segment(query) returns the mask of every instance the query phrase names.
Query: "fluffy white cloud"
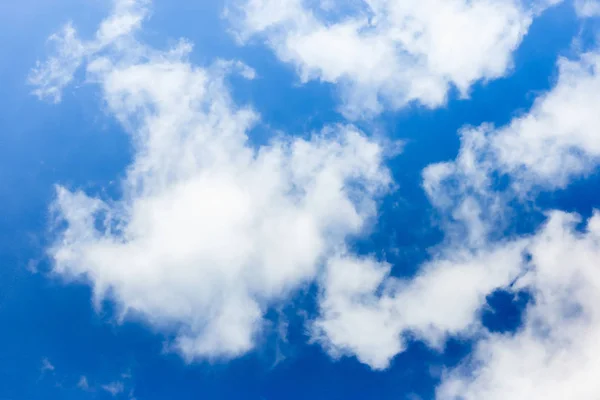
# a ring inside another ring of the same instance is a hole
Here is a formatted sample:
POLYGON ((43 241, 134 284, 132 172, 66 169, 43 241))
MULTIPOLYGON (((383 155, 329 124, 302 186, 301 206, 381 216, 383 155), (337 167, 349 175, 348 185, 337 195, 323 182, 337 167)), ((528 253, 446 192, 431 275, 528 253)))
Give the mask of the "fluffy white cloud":
MULTIPOLYGON (((243 66, 237 63, 219 62, 207 69, 191 65, 185 57, 191 46, 185 42, 168 52, 156 52, 122 35, 134 24, 117 13, 104 22, 96 36, 114 44, 86 55, 86 71, 89 80, 100 84, 107 107, 131 134, 136 154, 122 183, 123 199, 107 201, 58 186, 54 211, 63 228, 50 252, 56 274, 72 279, 85 279, 93 286, 96 302, 109 297, 120 307, 124 316, 137 313, 158 328, 177 333, 173 346, 190 360, 200 357, 234 357, 252 349, 261 330, 263 314, 269 306, 288 297, 294 291, 315 278, 321 265, 344 245, 347 236, 361 233, 367 220, 376 214, 374 198, 388 187, 391 179, 382 164, 382 148, 351 126, 331 126, 306 138, 277 137, 269 145, 253 148, 247 135, 258 117, 252 109, 236 106, 230 98, 224 80, 226 74, 243 66)), ((248 68, 242 68, 241 73, 251 78, 248 68)))
MULTIPOLYGON (((480 331, 479 313, 487 295, 498 289, 507 288, 531 266, 523 260, 523 253, 533 253, 535 260, 545 254, 552 255, 555 266, 590 257, 589 265, 595 257, 567 240, 575 234, 559 222, 568 217, 552 216, 546 229, 536 236, 497 241, 511 222, 510 202, 533 193, 530 189, 540 187, 552 189, 565 187, 572 178, 592 171, 600 159, 597 104, 600 100, 599 53, 591 52, 574 61, 560 59, 558 81, 549 92, 540 96, 527 114, 517 117, 507 126, 498 128, 488 125, 462 130, 462 146, 455 161, 430 165, 423 173, 423 187, 442 217, 448 241, 438 248, 434 260, 422 266, 416 278, 406 281, 390 277, 390 266, 371 259, 358 259, 352 255, 331 260, 322 283, 321 316, 313 325, 313 334, 333 356, 354 355, 374 368, 385 368, 393 357, 404 349, 404 336, 409 335, 425 341, 435 348, 441 346, 449 335, 462 335, 480 331), (564 256, 552 252, 553 242, 545 249, 540 249, 540 243, 557 225, 563 227, 563 234, 555 233, 555 241, 564 236, 563 246, 571 252, 564 256), (508 177, 510 185, 503 189, 497 186, 499 176, 508 177)), ((552 285, 566 285, 537 287, 534 293, 536 304, 541 304, 546 293, 554 288, 566 291, 578 290, 559 278, 552 285)), ((559 313, 566 304, 557 300, 549 304, 559 313)), ((597 226, 600 217, 594 217, 589 226, 597 226)), ((588 289, 573 295, 584 296, 588 289)), ((486 394, 472 398, 489 398, 486 394)), ((525 277, 518 280, 525 286, 525 277)))
POLYGON ((450 88, 456 87, 462 96, 467 96, 470 88, 477 81, 497 78, 504 75, 511 67, 513 51, 518 47, 534 16, 545 7, 558 1, 482 0, 363 0, 350 2, 342 1, 266 0, 240 0, 237 6, 227 10, 242 41, 254 36, 262 37, 281 59, 295 66, 303 82, 315 79, 340 85, 343 101, 342 111, 349 117, 358 117, 380 112, 385 107, 396 109, 415 101, 430 108, 444 104, 450 88))
MULTIPOLYGON (((549 213, 545 226, 531 237, 518 239, 527 242, 525 249, 532 261, 517 267, 523 272, 510 288, 515 290, 528 289, 534 297, 524 316, 524 325, 514 334, 487 334, 460 368, 448 372, 436 395, 440 399, 561 399, 565 398, 596 399, 599 389, 593 377, 599 369, 596 339, 600 334, 598 299, 600 276, 597 262, 600 250, 600 215, 596 213, 588 222, 585 232, 577 230, 578 216, 556 211, 549 213)), ((435 203, 442 205, 445 212, 452 212, 467 200, 477 212, 469 214, 474 218, 455 218, 468 231, 484 232, 485 238, 475 245, 486 247, 493 241, 493 233, 501 234, 504 225, 497 223, 509 213, 508 201, 533 195, 539 189, 565 188, 573 178, 583 176, 595 170, 600 160, 599 121, 595 105, 600 101, 599 51, 582 54, 578 60, 559 59, 559 74, 555 86, 547 93, 540 96, 528 113, 515 118, 506 126, 498 128, 488 125, 463 131, 462 147, 457 161, 430 166, 424 173, 424 186, 435 203), (509 188, 502 190, 494 185, 498 176, 508 177, 509 188)))
POLYGON ((476 206, 469 209, 481 208, 489 221, 493 215, 505 212, 500 196, 511 198, 528 194, 535 188, 548 189, 565 188, 573 178, 591 173, 600 161, 600 117, 595 106, 600 100, 600 52, 596 50, 581 55, 577 60, 559 59, 557 81, 551 90, 539 96, 530 110, 521 116, 515 117, 507 126, 497 127, 487 124, 474 128, 465 128, 461 133, 461 148, 456 161, 431 165, 424 170, 424 187, 434 204, 448 212, 458 208, 458 202, 471 199, 476 206), (492 190, 494 176, 508 176, 511 186, 510 194, 492 190))
POLYGON ((490 149, 494 154, 502 172, 508 173, 527 184, 540 184, 546 187, 565 187, 571 178, 590 172, 600 159, 600 117, 595 106, 600 99, 600 53, 595 51, 582 55, 579 60, 573 61, 562 58, 559 62, 559 76, 557 84, 549 93, 538 98, 531 111, 522 117, 514 119, 510 125, 489 134, 491 138, 490 149))
POLYGON ((519 273, 525 243, 517 241, 506 246, 479 252, 455 249, 447 254, 421 267, 421 272, 412 280, 401 280, 389 276, 390 266, 368 258, 362 260, 352 256, 331 259, 322 285, 323 292, 320 304, 321 316, 313 323, 313 336, 335 357, 354 355, 362 362, 376 369, 386 368, 394 356, 405 349, 405 338, 410 335, 424 341, 434 348, 442 348, 447 335, 465 334, 478 328, 479 322, 479 312, 485 301, 485 296, 498 288, 508 285, 519 273))
POLYGON ((524 326, 514 335, 490 334, 478 344, 474 354, 462 367, 450 373, 438 389, 437 398, 441 400, 450 399, 516 399, 596 399, 600 390, 600 385, 596 376, 600 368, 600 347, 597 340, 600 334, 600 216, 597 212, 588 222, 585 232, 575 230, 575 223, 580 221, 577 216, 556 212, 551 215, 546 225, 532 240, 528 249, 532 258, 527 273, 517 281, 516 288, 528 288, 536 299, 526 310, 524 326))
MULTIPOLYGON (((530 111, 503 127, 484 126, 462 130, 462 150, 455 161, 433 165, 424 171, 424 189, 448 223, 449 240, 412 280, 390 277, 390 266, 368 257, 359 258, 345 250, 345 239, 362 232, 366 221, 376 215, 375 199, 391 182, 382 162, 382 148, 351 126, 332 126, 305 139, 280 137, 257 149, 250 144, 248 134, 258 117, 252 109, 237 106, 230 98, 224 80, 233 69, 252 79, 252 71, 237 62, 218 62, 210 68, 194 67, 185 57, 191 46, 185 42, 165 53, 138 44, 131 36, 147 11, 145 2, 119 1, 92 41, 80 42, 71 26, 53 39, 60 43, 58 54, 33 72, 31 82, 37 85, 37 94, 57 101, 79 66, 85 65, 88 79, 100 85, 108 108, 131 134, 136 154, 122 184, 123 198, 114 202, 58 187, 54 209, 63 229, 51 250, 55 274, 91 282, 97 303, 109 296, 123 312, 140 314, 155 327, 176 333, 174 347, 190 360, 200 357, 236 357, 255 346, 265 310, 316 278, 320 285, 319 316, 310 326, 313 337, 334 357, 353 355, 375 369, 386 368, 397 353, 403 351, 407 334, 427 342, 439 349, 448 335, 482 334, 479 313, 487 295, 499 288, 529 288, 535 300, 525 314, 525 325, 514 335, 487 334, 465 366, 448 373, 437 394, 441 398, 566 398, 569 390, 585 400, 599 391, 591 377, 598 370, 595 340, 600 333, 595 263, 600 251, 600 215, 590 218, 586 234, 575 231, 573 216, 553 212, 544 228, 533 236, 495 243, 494 234, 501 233, 507 202, 535 187, 564 188, 573 177, 591 172, 598 161, 600 146, 596 130, 600 55, 593 51, 574 61, 560 59, 556 86, 538 99, 530 111), (495 190, 495 175, 509 176, 511 190, 495 190)), ((383 104, 399 107, 413 100, 433 107, 442 103, 451 84, 466 94, 474 81, 501 76, 510 65, 510 55, 528 28, 533 12, 514 2, 478 1, 352 2, 354 16, 323 22, 334 15, 332 9, 310 10, 303 2, 252 0, 245 5, 241 26, 243 34, 264 33, 281 58, 296 65, 305 80, 317 78, 342 84, 348 115, 379 112, 383 104)))

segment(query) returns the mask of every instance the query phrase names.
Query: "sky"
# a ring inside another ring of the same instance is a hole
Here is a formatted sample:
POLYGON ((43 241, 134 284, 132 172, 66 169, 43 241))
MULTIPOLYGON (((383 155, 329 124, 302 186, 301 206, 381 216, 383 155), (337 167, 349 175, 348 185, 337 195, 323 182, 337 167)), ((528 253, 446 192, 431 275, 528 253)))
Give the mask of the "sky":
POLYGON ((404 399, 409 400, 598 399, 600 361, 600 217, 600 112, 600 3, 596 0, 127 0, 24 0, 0 3, 0 85, 0 387, 0 400, 41 399, 290 399, 404 399))

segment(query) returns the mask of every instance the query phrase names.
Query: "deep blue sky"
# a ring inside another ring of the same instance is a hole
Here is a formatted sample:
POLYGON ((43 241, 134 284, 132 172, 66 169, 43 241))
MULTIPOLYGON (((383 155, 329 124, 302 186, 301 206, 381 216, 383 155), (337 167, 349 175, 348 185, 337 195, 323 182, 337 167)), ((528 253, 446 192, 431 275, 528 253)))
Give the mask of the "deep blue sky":
MULTIPOLYGON (((84 3, 72 0, 49 2, 26 0, 0 4, 0 51, 4 57, 0 70, 0 242, 0 400, 113 398, 99 386, 122 380, 125 386, 124 399, 132 388, 138 400, 169 399, 392 399, 431 398, 443 367, 452 367, 467 353, 472 343, 452 338, 440 354, 415 340, 385 371, 375 371, 351 358, 332 360, 317 344, 308 344, 299 307, 314 311, 313 289, 267 315, 276 325, 283 315, 290 323, 287 341, 272 332, 262 339, 259 347, 244 357, 228 362, 186 364, 178 355, 163 352, 164 335, 140 321, 115 322, 110 303, 100 312, 93 311, 89 287, 79 283, 68 283, 53 274, 44 250, 53 238, 49 228, 48 206, 53 200, 55 183, 110 197, 119 195, 117 183, 131 159, 131 143, 120 127, 104 109, 95 86, 68 87, 61 103, 56 105, 38 101, 25 81, 32 65, 46 54, 45 39, 66 21, 73 20, 83 36, 92 32, 109 8, 99 0, 84 3), (76 386, 83 375, 94 389, 86 391, 76 386), (54 369, 42 367, 47 359, 54 369), (277 353, 285 357, 277 363, 277 353)), ((556 76, 556 60, 559 55, 572 55, 572 41, 579 36, 588 45, 593 42, 593 24, 579 22, 568 2, 549 10, 536 20, 516 53, 513 71, 503 78, 475 85, 469 99, 458 99, 454 93, 446 106, 431 111, 413 106, 366 121, 358 121, 359 126, 385 132, 389 137, 407 141, 403 152, 388 162, 400 190, 383 199, 372 234, 355 242, 357 252, 385 256, 392 265, 394 276, 413 276, 420 261, 428 259, 428 249, 443 240, 436 216, 421 187, 421 170, 431 163, 455 159, 459 147, 458 128, 488 122, 501 125, 530 107, 537 93, 550 88, 556 76)), ((227 22, 221 18, 221 1, 154 0, 152 18, 146 23, 142 36, 150 45, 162 47, 183 36, 195 42, 192 61, 203 65, 217 58, 240 59, 257 70, 258 78, 251 81, 233 78, 230 84, 236 102, 252 104, 263 119, 253 132, 255 143, 263 143, 278 128, 297 135, 343 119, 336 111, 336 89, 328 83, 310 82, 301 86, 292 68, 278 61, 271 51, 259 43, 239 47, 228 32, 227 22)), ((542 194, 536 203, 543 209, 556 208, 588 214, 597 203, 594 195, 600 187, 600 178, 593 174, 564 191, 542 194)), ((499 294, 489 300, 497 312, 484 315, 484 323, 498 330, 513 329, 526 302, 499 294)), ((532 231, 541 221, 540 212, 523 206, 518 217, 521 231, 532 231)))

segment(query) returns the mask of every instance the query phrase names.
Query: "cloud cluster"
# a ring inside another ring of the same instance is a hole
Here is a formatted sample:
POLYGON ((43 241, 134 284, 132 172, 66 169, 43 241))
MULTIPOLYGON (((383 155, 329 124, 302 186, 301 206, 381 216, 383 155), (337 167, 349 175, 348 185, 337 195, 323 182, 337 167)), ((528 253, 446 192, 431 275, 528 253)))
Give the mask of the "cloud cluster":
MULTIPOLYGON (((486 333, 474 352, 460 367, 447 373, 436 394, 438 399, 529 399, 533 398, 556 399, 568 398, 591 399, 597 398, 598 388, 592 376, 599 370, 596 339, 600 333, 598 302, 600 271, 597 259, 600 248, 600 216, 595 212, 582 229, 580 216, 551 210, 543 227, 529 236, 515 240, 524 241, 528 261, 521 264, 519 277, 506 289, 512 291, 527 290, 533 298, 525 312, 522 325, 515 334, 486 333)), ((600 99, 598 88, 600 81, 598 66, 600 52, 596 50, 581 55, 577 60, 560 59, 558 63, 559 74, 555 86, 547 93, 540 96, 528 113, 515 118, 507 126, 496 128, 489 125, 464 131, 460 154, 455 162, 433 165, 424 172, 424 185, 433 199, 453 210, 468 199, 478 211, 477 218, 458 220, 467 230, 474 229, 487 233, 479 246, 488 246, 493 242, 489 233, 497 229, 499 219, 506 218, 509 200, 534 197, 539 190, 564 189, 573 179, 582 177, 596 170, 600 160, 598 118, 595 105, 600 99), (494 177, 507 177, 510 186, 503 190, 493 187, 494 177)))
MULTIPOLYGON (((384 165, 383 148, 350 125, 329 126, 304 138, 280 136, 264 146, 253 146, 248 135, 259 117, 251 108, 236 105, 227 91, 226 76, 234 70, 251 79, 254 72, 240 63, 219 61, 207 68, 192 65, 186 57, 192 46, 184 41, 168 51, 156 51, 137 42, 133 36, 148 11, 145 1, 120 0, 91 41, 80 41, 70 25, 51 39, 58 44, 58 53, 33 71, 30 80, 39 96, 56 101, 79 67, 84 66, 89 81, 99 84, 108 109, 130 134, 136 152, 122 184, 121 200, 102 199, 58 186, 54 210, 62 228, 50 252, 57 275, 91 282, 97 304, 107 297, 115 301, 124 315, 139 314, 154 326, 176 334, 173 345, 187 358, 239 356, 256 346, 265 311, 311 281, 319 284, 319 316, 310 323, 310 334, 332 357, 353 356, 375 369, 387 368, 394 356, 404 350, 408 335, 440 349, 449 335, 475 335, 482 338, 460 368, 447 372, 436 394, 439 399, 593 398, 599 391, 594 375, 599 368, 600 294, 600 214, 593 214, 582 231, 577 216, 553 210, 542 228, 524 237, 502 238, 513 201, 532 198, 540 190, 564 189, 575 178, 592 173, 600 160, 600 118, 596 109, 600 99, 600 53, 596 50, 558 62, 558 76, 552 89, 539 96, 530 110, 500 128, 489 124, 461 130, 461 148, 455 161, 431 165, 423 171, 423 188, 442 217, 447 239, 411 280, 392 277, 391 266, 372 257, 354 255, 345 245, 348 238, 362 233, 368 220, 376 216, 376 199, 390 187, 391 179, 384 165), (523 326, 513 334, 490 333, 482 326, 479 315, 488 295, 496 290, 529 290, 533 299, 525 313, 523 326)), ((229 10, 241 39, 262 35, 281 59, 296 66, 303 80, 317 79, 341 85, 346 115, 353 117, 380 112, 384 107, 399 108, 413 101, 432 107, 442 104, 452 86, 466 96, 473 82, 502 76, 510 67, 511 57, 536 13, 556 1, 536 2, 481 0, 387 0, 338 2, 248 0, 229 10)), ((576 2, 580 16, 590 16, 594 2, 576 2)))
POLYGON ((407 336, 422 340, 432 347, 442 349, 448 335, 466 334, 478 329, 479 323, 478 312, 485 301, 485 296, 495 290, 507 285, 518 276, 525 243, 517 241, 506 246, 477 252, 456 249, 421 267, 419 275, 411 280, 401 280, 389 276, 390 267, 369 258, 359 259, 349 256, 332 259, 329 264, 325 278, 322 283, 323 293, 320 302, 321 316, 314 322, 313 334, 334 357, 354 355, 362 362, 376 369, 382 369, 388 367, 393 357, 405 349, 407 336))
POLYGON ((263 38, 281 60, 294 66, 303 81, 318 80, 339 85, 342 98, 342 110, 346 116, 354 118, 379 113, 385 108, 398 109, 413 101, 431 108, 444 104, 450 90, 455 87, 462 96, 467 96, 472 85, 478 81, 502 77, 512 67, 512 55, 526 33, 535 15, 555 1, 487 0, 360 0, 355 1, 253 0, 239 0, 228 12, 242 42, 253 36, 263 38))
MULTIPOLYGON (((448 242, 439 248, 432 261, 422 265, 416 277, 408 281, 390 277, 390 266, 369 258, 343 257, 332 260, 322 282, 321 315, 314 325, 314 335, 333 356, 352 355, 375 369, 386 368, 394 356, 403 350, 406 336, 423 340, 434 348, 441 348, 449 336, 485 335, 486 329, 480 325, 480 313, 486 302, 486 296, 499 289, 511 291, 529 290, 534 300, 525 316, 525 325, 515 337, 489 334, 461 369, 450 373, 438 393, 441 399, 506 398, 508 392, 511 398, 564 398, 572 383, 585 380, 596 369, 592 361, 579 358, 586 347, 572 347, 600 334, 600 326, 594 321, 597 284, 600 280, 600 272, 597 268, 600 218, 597 214, 589 220, 587 234, 576 232, 577 216, 554 211, 549 213, 546 225, 532 235, 503 239, 503 228, 511 224, 509 202, 535 195, 535 190, 563 188, 574 178, 590 173, 598 164, 598 119, 595 107, 599 100, 598 51, 582 54, 578 60, 561 59, 558 63, 559 75, 553 89, 539 97, 530 111, 498 129, 490 125, 463 129, 461 149, 455 161, 430 165, 423 173, 425 191, 444 219, 448 242), (546 389, 537 375, 528 375, 528 367, 536 368, 531 374, 550 372, 564 377, 549 389, 557 397, 546 397, 546 389), (567 352, 574 360, 552 359, 553 353, 567 352), (509 180, 505 188, 496 186, 499 176, 509 180), (537 347, 526 344, 540 341, 537 347), (513 379, 524 382, 521 388, 513 379), (512 361, 521 363, 512 369, 512 361), (475 378, 470 374, 475 365, 475 378)), ((589 398, 596 388, 591 385, 580 390, 589 398)))
POLYGON ((547 223, 532 239, 528 249, 531 259, 527 273, 516 282, 515 289, 529 289, 535 301, 526 309, 523 326, 513 335, 491 334, 478 343, 473 355, 460 367, 448 374, 436 393, 439 400, 452 399, 474 400, 483 398, 492 400, 509 398, 517 400, 534 399, 558 400, 567 398, 586 399, 595 399, 600 391, 600 385, 595 377, 600 367, 600 349, 597 338, 600 333, 600 232, 600 214, 596 214, 588 220, 584 233, 575 228, 580 219, 576 215, 555 212, 550 215, 547 223))
MULTIPOLYGON (((362 233, 366 221, 376 215, 375 200, 391 183, 387 170, 382 166, 382 148, 351 126, 330 126, 305 138, 278 137, 266 146, 253 147, 248 135, 259 115, 249 108, 237 106, 230 98, 224 79, 227 74, 241 67, 239 63, 219 62, 207 69, 192 65, 185 57, 191 46, 186 42, 164 53, 150 49, 122 35, 123 8, 117 5, 115 13, 103 23, 97 36, 111 38, 114 44, 100 52, 95 46, 87 52, 85 68, 88 80, 100 84, 107 108, 131 134, 136 153, 122 184, 123 198, 117 201, 97 198, 58 186, 54 212, 64 228, 50 251, 56 274, 73 279, 84 279, 92 283, 97 303, 109 296, 125 314, 138 313, 156 327, 177 333, 173 345, 189 360, 199 357, 235 357, 252 349, 261 330, 263 313, 270 307, 314 279, 324 261, 344 248, 346 237, 362 233)), ((251 77, 247 68, 240 72, 251 77)))
POLYGON ((484 124, 478 127, 466 127, 460 132, 461 144, 458 156, 454 161, 432 164, 423 171, 423 186, 433 204, 450 219, 468 227, 469 241, 473 244, 485 245, 489 235, 501 225, 511 223, 503 220, 507 215, 507 203, 514 199, 532 198, 541 190, 565 189, 573 179, 584 177, 593 172, 600 161, 600 136, 598 130, 600 119, 594 105, 598 101, 600 90, 600 51, 594 50, 580 55, 577 59, 560 58, 557 63, 558 76, 552 89, 538 97, 529 111, 516 117, 506 126, 496 127, 490 124, 484 124), (506 178, 509 187, 501 190, 495 186, 499 178, 506 178))

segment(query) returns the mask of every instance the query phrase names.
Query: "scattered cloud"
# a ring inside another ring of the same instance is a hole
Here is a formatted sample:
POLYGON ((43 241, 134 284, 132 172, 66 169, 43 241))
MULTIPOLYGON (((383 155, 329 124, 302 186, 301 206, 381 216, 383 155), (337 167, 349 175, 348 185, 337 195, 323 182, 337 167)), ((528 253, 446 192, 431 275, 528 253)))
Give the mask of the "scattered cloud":
POLYGON ((507 204, 514 199, 532 198, 541 190, 565 189, 573 179, 587 176, 594 171, 600 161, 600 139, 596 128, 600 123, 600 119, 594 105, 598 102, 600 90, 600 52, 595 50, 580 55, 577 59, 559 58, 557 81, 552 89, 538 97, 529 111, 515 118, 505 126, 497 127, 490 124, 466 128, 461 131, 461 148, 455 161, 429 165, 423 172, 423 186, 431 201, 448 220, 463 226, 462 237, 467 237, 473 246, 486 244, 491 233, 502 233, 501 227, 510 223, 507 204), (499 177, 508 178, 508 187, 501 190, 494 187, 499 177))
POLYGON ((316 80, 337 84, 341 93, 343 114, 352 119, 376 114, 385 109, 399 109, 412 102, 433 108, 444 104, 451 88, 456 88, 464 98, 474 83, 504 76, 512 68, 512 55, 527 32, 533 18, 546 7, 558 1, 482 0, 400 0, 307 2, 302 0, 239 0, 227 9, 227 15, 234 25, 240 41, 245 42, 254 37, 261 38, 273 49, 279 59, 294 66, 303 82, 316 80))
MULTIPOLYGON (((146 2, 120 0, 91 41, 81 41, 71 24, 51 38, 57 53, 33 70, 30 79, 38 96, 57 102, 79 67, 100 88, 108 109, 130 135, 136 154, 121 184, 124 195, 118 200, 95 197, 58 186, 53 212, 63 227, 50 251, 57 276, 90 282, 97 306, 107 297, 116 303, 123 318, 138 314, 155 327, 176 335, 172 347, 190 361, 200 358, 233 358, 253 349, 262 330, 264 313, 312 281, 319 282, 319 316, 308 325, 311 336, 333 357, 352 356, 375 369, 385 369, 410 335, 440 350, 449 335, 479 336, 474 353, 459 367, 446 372, 436 394, 439 399, 593 398, 600 389, 594 378, 600 356, 596 338, 600 335, 599 276, 595 263, 600 255, 600 214, 594 213, 582 232, 578 215, 549 211, 545 225, 532 234, 514 238, 500 238, 511 201, 534 195, 539 190, 564 189, 573 179, 593 172, 600 160, 600 137, 597 133, 600 53, 592 50, 576 59, 559 59, 556 85, 538 98, 530 110, 500 128, 489 124, 461 129, 461 149, 455 161, 433 164, 423 171, 423 188, 443 219, 448 239, 412 279, 393 278, 390 264, 369 256, 359 257, 346 249, 346 239, 361 234, 377 213, 377 199, 389 189, 392 180, 384 165, 383 147, 352 125, 332 125, 302 138, 281 136, 260 147, 251 146, 249 133, 260 116, 250 108, 237 105, 230 97, 225 78, 234 71, 251 80, 256 72, 238 62, 219 61, 208 67, 194 66, 187 57, 192 45, 184 40, 168 51, 157 51, 136 41, 133 35, 148 11, 146 2), (525 312, 523 326, 514 334, 490 333, 479 322, 486 296, 498 289, 529 291, 534 299, 525 312), (496 188, 498 176, 509 179, 507 188, 496 188)), ((316 79, 340 85, 344 112, 351 119, 416 102, 432 108, 442 104, 453 86, 465 97, 474 82, 497 78, 510 70, 512 56, 536 14, 551 3, 485 0, 359 1, 347 4, 348 14, 337 14, 335 6, 311 8, 302 1, 247 0, 229 10, 242 41, 260 35, 283 61, 295 65, 303 81, 316 79)), ((125 383, 117 381, 100 387, 114 396, 125 392, 125 383)), ((580 16, 593 15, 593 2, 576 2, 580 16)), ((81 377, 77 387, 88 390, 87 377, 81 377)), ((46 358, 41 371, 55 369, 46 358)))
MULTIPOLYGON (((600 217, 597 212, 587 221, 587 226, 581 230, 579 216, 558 211, 548 211, 546 224, 531 236, 515 239, 503 239, 501 246, 511 245, 517 241, 525 241, 527 260, 518 267, 521 272, 506 290, 515 291, 526 290, 531 293, 532 301, 525 311, 523 324, 515 334, 490 333, 485 330, 479 332, 484 338, 478 342, 475 352, 458 368, 447 372, 437 394, 438 399, 527 399, 534 398, 557 399, 568 398, 594 399, 599 388, 591 377, 598 369, 594 338, 600 334, 598 321, 597 298, 599 275, 594 261, 599 257, 600 217)), ((600 149, 597 132, 598 118, 595 107, 600 99, 598 95, 600 53, 595 50, 584 54, 575 60, 559 59, 557 82, 549 92, 540 96, 529 112, 515 118, 506 126, 497 128, 489 125, 463 130, 460 154, 454 162, 433 165, 424 172, 424 186, 435 204, 443 204, 447 211, 455 210, 468 199, 478 211, 475 218, 459 220, 467 232, 476 231, 486 233, 476 246, 486 247, 496 242, 490 233, 503 234, 497 222, 509 214, 508 202, 515 199, 529 199, 541 190, 564 189, 575 178, 585 176, 595 170, 600 160, 600 149), (493 187, 499 176, 508 178, 509 186, 503 190, 493 187)))
MULTIPOLYGON (((248 133, 259 116, 249 108, 236 106, 229 96, 224 77, 234 69, 249 77, 249 71, 236 62, 218 62, 206 69, 191 65, 186 56, 192 47, 187 41, 161 53, 123 36, 121 28, 119 34, 97 33, 95 37, 122 38, 121 44, 87 56, 85 66, 88 79, 101 87, 106 105, 132 136, 136 155, 122 183, 124 197, 117 201, 100 199, 59 186, 53 210, 65 227, 49 251, 56 274, 66 278, 87 280, 93 287, 96 304, 108 297, 115 301, 124 316, 138 314, 155 326, 177 335, 173 345, 188 361, 197 358, 231 358, 251 350, 261 332, 263 313, 271 306, 289 297, 293 292, 315 279, 326 260, 344 248, 346 238, 363 233, 366 222, 376 215, 376 200, 390 185, 390 177, 383 165, 383 148, 351 125, 329 126, 304 138, 280 137, 257 149, 250 145, 248 133)), ((121 20, 113 15, 107 21, 121 20)))
POLYGON ((446 374, 445 378, 437 393, 437 398, 441 400, 450 399, 472 400, 485 398, 491 400, 510 398, 515 400, 536 399, 558 400, 568 398, 595 399, 600 390, 600 385, 594 377, 600 367, 600 350, 597 339, 600 334, 600 271, 597 264, 600 254, 600 214, 596 213, 587 222, 587 227, 583 233, 574 227, 581 220, 578 216, 554 211, 549 216, 547 223, 532 239, 528 249, 531 258, 527 272, 515 283, 514 290, 525 289, 531 291, 534 300, 525 312, 524 325, 513 335, 489 334, 479 342, 473 355, 460 367, 446 374))
POLYGON ((490 150, 495 158, 501 172, 511 174, 525 189, 532 185, 541 185, 548 188, 564 188, 572 178, 589 173, 597 164, 600 159, 600 138, 597 134, 597 127, 600 122, 600 117, 593 106, 598 100, 600 89, 600 52, 594 51, 582 55, 578 60, 559 59, 559 78, 554 88, 548 93, 538 99, 529 113, 512 121, 509 125, 496 131, 486 132, 490 139, 490 150))
POLYGON ((27 263, 25 267, 25 268, 29 273, 34 274, 40 273, 39 272, 39 270, 40 260, 36 259, 29 259, 27 263))
POLYGON ((600 16, 600 1, 596 0, 575 0, 575 9, 577 13, 580 17, 587 18, 600 16))
MULTIPOLYGON (((423 173, 423 187, 443 219, 448 241, 435 250, 433 260, 421 266, 416 278, 406 281, 391 277, 391 266, 370 258, 358 259, 352 255, 330 260, 326 274, 321 283, 322 293, 320 302, 321 316, 314 323, 313 334, 333 356, 356 355, 359 360, 377 369, 386 368, 394 356, 404 350, 406 336, 423 340, 434 348, 441 348, 448 336, 479 334, 485 330, 480 325, 480 312, 487 295, 498 289, 516 290, 515 281, 523 282, 523 275, 532 268, 526 257, 536 252, 539 242, 562 214, 551 214, 547 227, 536 235, 511 239, 503 237, 504 227, 512 222, 509 202, 533 195, 533 190, 563 188, 575 177, 582 176, 594 170, 600 160, 600 149, 596 127, 600 125, 595 107, 599 100, 598 53, 589 52, 574 60, 561 59, 558 63, 559 75, 553 89, 539 97, 529 112, 515 118, 508 125, 499 128, 489 125, 462 130, 462 146, 455 161, 430 165, 423 173), (507 176, 510 182, 509 187, 502 189, 495 187, 499 176, 507 176)), ((581 252, 585 247, 576 245, 569 254, 575 260, 581 257, 593 259, 593 252, 581 252)), ((563 234, 555 233, 557 238, 575 234, 565 226, 563 234)), ((549 288, 536 288, 534 301, 549 288)), ((489 398, 486 394, 472 398, 489 398)))
POLYGON ((42 361, 41 372, 43 373, 48 372, 52 372, 55 370, 55 366, 46 358, 43 358, 42 361))
POLYGON ((333 357, 355 355, 359 360, 375 369, 386 369, 394 356, 405 350, 407 337, 415 337, 428 343, 431 347, 441 349, 449 335, 463 335, 477 329, 479 325, 479 313, 487 294, 510 283, 519 274, 525 243, 518 241, 510 245, 487 251, 473 252, 455 249, 422 267, 418 276, 410 281, 390 277, 390 266, 368 258, 360 259, 350 256, 331 260, 322 286, 323 292, 320 302, 321 315, 313 324, 313 334, 333 357))
POLYGON ((90 386, 88 382, 88 380, 86 376, 81 376, 77 384, 77 387, 82 390, 86 391, 90 390, 90 386))
POLYGON ((124 382, 116 381, 108 384, 102 385, 101 388, 112 396, 114 397, 124 392, 125 388, 124 382))
POLYGON ((104 384, 91 382, 87 376, 81 376, 77 383, 76 388, 83 391, 93 393, 102 392, 106 392, 114 397, 133 399, 134 388, 131 385, 132 374, 128 373, 124 373, 120 375, 122 379, 112 381, 104 384))
POLYGON ((140 26, 142 21, 148 12, 146 0, 113 0, 113 13, 110 18, 103 21, 93 40, 85 41, 80 40, 72 23, 68 23, 58 32, 50 36, 49 41, 53 55, 44 62, 38 62, 37 66, 31 71, 28 80, 29 84, 34 87, 33 93, 41 99, 45 99, 57 103, 61 101, 63 89, 72 82, 74 75, 85 60, 110 46, 115 44, 124 39, 140 26))

